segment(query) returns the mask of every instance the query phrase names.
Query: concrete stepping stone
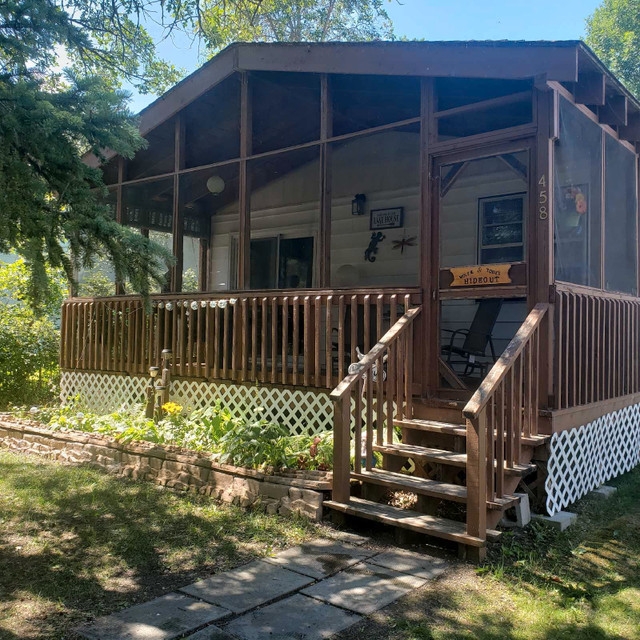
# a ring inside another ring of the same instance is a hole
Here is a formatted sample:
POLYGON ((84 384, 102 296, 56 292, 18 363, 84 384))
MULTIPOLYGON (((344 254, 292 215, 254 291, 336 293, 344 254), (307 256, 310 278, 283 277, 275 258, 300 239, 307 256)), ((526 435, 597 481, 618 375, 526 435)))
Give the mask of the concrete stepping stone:
POLYGON ((149 602, 97 619, 94 623, 76 630, 78 634, 91 640, 172 640, 200 627, 230 614, 229 610, 176 593, 171 593, 149 602))
POLYGON ((389 604, 410 591, 425 584, 425 579, 391 570, 387 568, 366 563, 361 563, 301 591, 301 593, 358 613, 367 615, 389 604))
POLYGON ((379 554, 369 559, 368 563, 387 568, 400 572, 428 580, 436 578, 440 575, 448 568, 449 564, 446 560, 439 558, 415 552, 402 549, 394 549, 379 554))
POLYGON ((238 640, 215 625, 211 625, 199 631, 192 635, 188 636, 185 640, 238 640))
POLYGON ((320 579, 356 564, 375 554, 376 551, 330 540, 322 539, 288 549, 264 560, 269 563, 278 565, 313 578, 320 579))
POLYGON ((226 628, 232 634, 244 640, 321 640, 330 637, 360 620, 359 616, 305 596, 297 594, 278 602, 244 615, 230 623, 226 628))
POLYGON ((237 569, 202 580, 180 589, 180 591, 213 604, 219 605, 236 613, 241 613, 280 597, 284 596, 312 583, 313 579, 303 575, 263 561, 257 560, 237 569))

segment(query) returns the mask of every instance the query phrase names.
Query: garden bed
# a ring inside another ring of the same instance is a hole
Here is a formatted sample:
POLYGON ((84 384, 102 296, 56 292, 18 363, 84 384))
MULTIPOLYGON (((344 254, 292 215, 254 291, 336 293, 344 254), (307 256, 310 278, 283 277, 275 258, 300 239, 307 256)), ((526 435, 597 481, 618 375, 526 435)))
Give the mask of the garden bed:
POLYGON ((147 480, 168 488, 212 496, 224 502, 246 507, 258 508, 270 513, 288 514, 296 513, 314 520, 321 520, 324 492, 331 490, 331 474, 325 471, 311 470, 259 470, 226 464, 214 459, 211 453, 189 450, 173 445, 139 441, 128 441, 112 436, 73 430, 55 430, 35 421, 8 417, 0 419, 0 446, 13 451, 42 455, 52 459, 70 463, 85 463, 112 473, 135 479, 147 480))

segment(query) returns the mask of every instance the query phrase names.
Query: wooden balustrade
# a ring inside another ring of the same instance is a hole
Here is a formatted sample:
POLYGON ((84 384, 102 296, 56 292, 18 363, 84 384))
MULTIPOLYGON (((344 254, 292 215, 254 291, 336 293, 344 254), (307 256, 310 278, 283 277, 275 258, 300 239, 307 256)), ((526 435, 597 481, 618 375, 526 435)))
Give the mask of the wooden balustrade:
POLYGON ((359 470, 362 466, 363 436, 364 432, 365 467, 369 472, 372 466, 375 434, 376 444, 380 446, 393 442, 394 420, 412 416, 414 332, 413 326, 415 319, 420 313, 421 307, 408 308, 411 300, 407 299, 404 314, 389 329, 352 369, 330 394, 334 407, 334 450, 333 501, 348 502, 350 494, 350 465, 351 435, 353 431, 355 469, 359 470))
POLYGON ((640 348, 640 299, 627 295, 610 293, 573 285, 558 284, 555 288, 555 306, 554 315, 555 335, 554 408, 565 409, 640 392, 640 359, 638 355, 640 348))
POLYGON ((150 366, 159 366, 162 349, 172 349, 174 376, 331 388, 346 376, 349 364, 357 360, 356 346, 366 353, 409 306, 420 301, 420 289, 370 289, 348 290, 320 290, 262 291, 224 294, 202 293, 152 296, 146 307, 143 299, 131 296, 87 299, 76 298, 65 301, 62 310, 62 335, 61 368, 68 369, 144 374, 150 366))
POLYGON ((540 387, 539 381, 540 367, 540 326, 549 308, 549 303, 538 304, 532 309, 514 337, 462 411, 467 420, 466 450, 467 454, 467 534, 485 539, 486 533, 486 503, 505 496, 505 473, 520 463, 522 438, 538 435, 538 418, 540 387))

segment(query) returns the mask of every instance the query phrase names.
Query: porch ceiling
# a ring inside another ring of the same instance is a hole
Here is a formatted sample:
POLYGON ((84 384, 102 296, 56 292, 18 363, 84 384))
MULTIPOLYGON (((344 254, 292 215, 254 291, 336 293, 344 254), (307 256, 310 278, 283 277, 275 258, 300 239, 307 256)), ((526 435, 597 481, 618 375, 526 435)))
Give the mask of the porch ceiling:
MULTIPOLYGON (((585 104, 602 104, 603 108, 616 101, 624 103, 624 122, 616 123, 624 127, 637 124, 640 117, 640 104, 605 67, 585 44, 577 40, 561 41, 497 41, 325 43, 238 43, 229 46, 140 112, 140 132, 144 135, 171 117, 228 76, 237 71, 284 71, 314 73, 359 74, 512 79, 531 78, 568 83, 585 95, 585 104)), ((86 161, 94 167, 98 159, 88 155, 86 161)), ((107 158, 115 154, 107 152, 107 158)))

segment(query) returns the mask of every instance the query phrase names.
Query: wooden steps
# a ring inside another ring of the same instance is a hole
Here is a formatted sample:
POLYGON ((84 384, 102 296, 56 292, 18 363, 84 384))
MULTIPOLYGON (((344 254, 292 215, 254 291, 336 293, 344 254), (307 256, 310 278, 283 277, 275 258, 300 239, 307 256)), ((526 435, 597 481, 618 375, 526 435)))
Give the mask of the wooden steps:
MULTIPOLYGON (((398 420, 396 424, 408 429, 419 431, 442 434, 466 438, 466 425, 462 424, 456 424, 432 420, 418 419, 406 419, 402 420, 398 420)), ((543 444, 551 438, 547 435, 534 435, 536 436, 521 437, 521 443, 525 446, 537 447, 543 444)), ((494 432, 494 437, 497 437, 497 432, 494 432)))
POLYGON ((467 490, 465 486, 452 484, 384 470, 374 469, 370 471, 364 470, 352 473, 350 478, 378 485, 394 490, 405 491, 451 501, 465 503, 467 498, 467 490))
POLYGON ((485 540, 467 535, 465 523, 402 509, 357 498, 352 496, 347 504, 333 501, 325 501, 324 505, 339 512, 375 521, 389 525, 475 547, 485 547, 485 540))
POLYGON ((438 449, 406 444, 399 444, 377 445, 373 444, 373 450, 383 454, 401 456, 420 460, 436 464, 443 464, 462 468, 466 468, 467 457, 466 454, 459 453, 438 449))
MULTIPOLYGON (((466 468, 467 460, 467 454, 438 449, 434 449, 415 445, 402 444, 384 445, 377 445, 373 444, 373 450, 388 455, 392 455, 421 460, 434 464, 441 464, 461 468, 466 468)), ((523 477, 536 470, 536 465, 523 465, 521 464, 510 467, 505 466, 505 474, 523 477)))

